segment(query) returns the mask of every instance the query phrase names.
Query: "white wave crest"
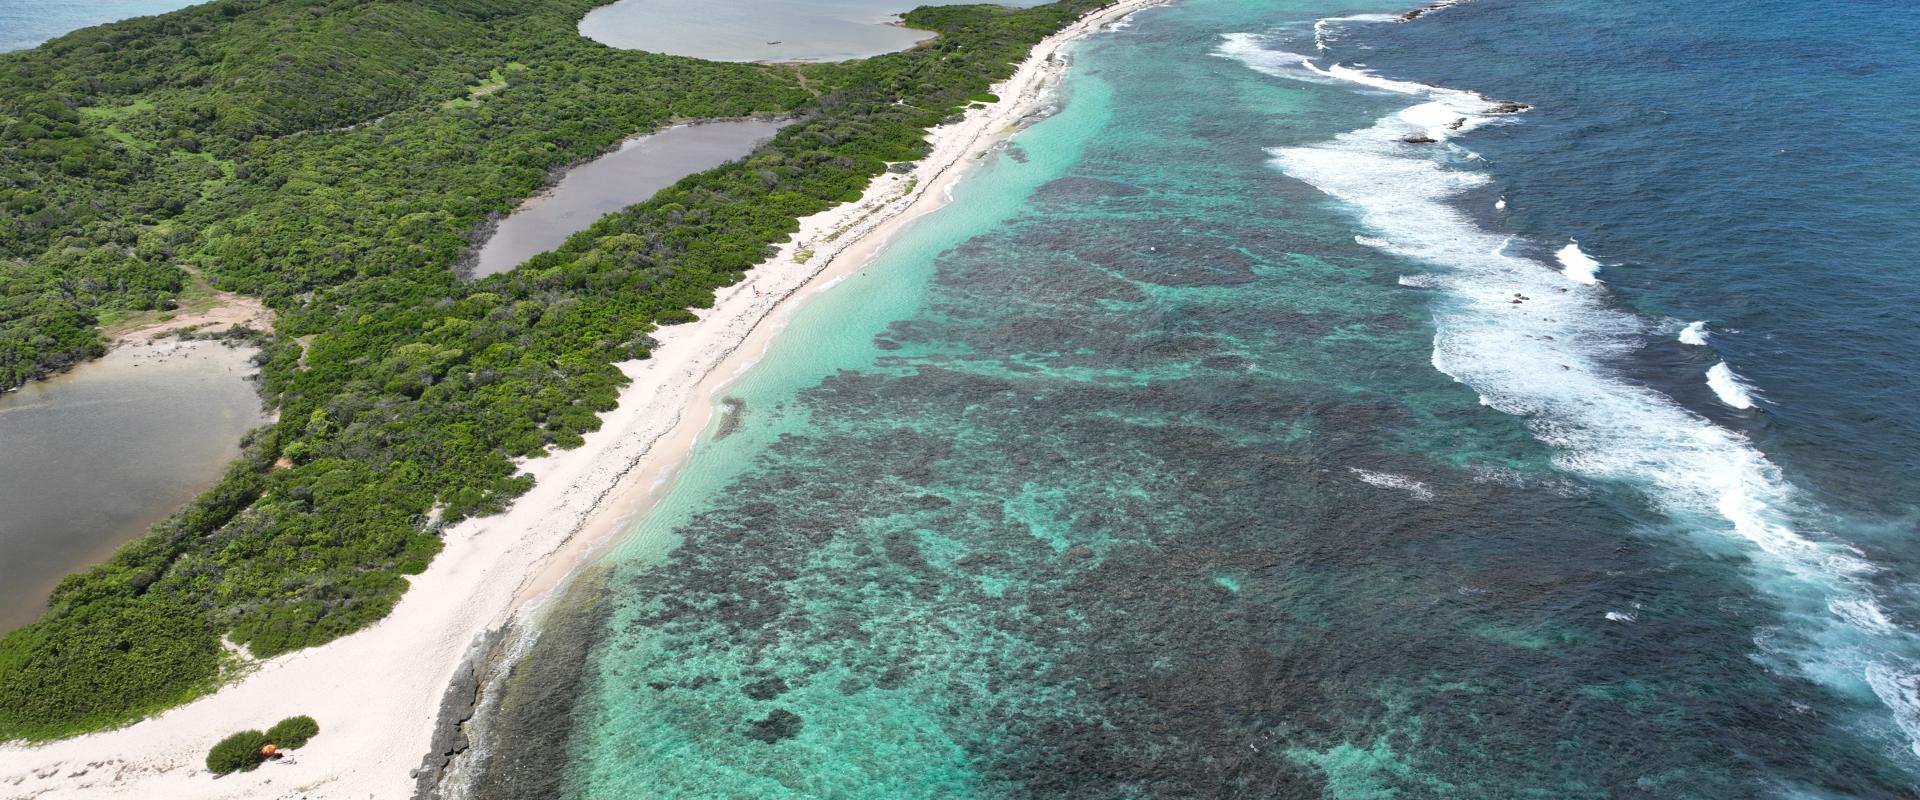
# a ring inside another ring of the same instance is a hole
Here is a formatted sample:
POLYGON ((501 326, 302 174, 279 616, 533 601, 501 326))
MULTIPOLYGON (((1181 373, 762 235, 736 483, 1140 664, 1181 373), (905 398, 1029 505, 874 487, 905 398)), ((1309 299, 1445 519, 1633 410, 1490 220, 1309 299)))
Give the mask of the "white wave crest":
POLYGON ((1678 341, 1684 344, 1699 346, 1706 346, 1709 333, 1706 328, 1706 323, 1702 321, 1695 321, 1685 326, 1677 336, 1678 341))
POLYGON ((1361 481, 1374 486, 1405 491, 1421 502, 1428 502, 1434 499, 1435 495, 1431 488, 1419 481, 1405 476, 1350 467, 1350 471, 1361 481))
POLYGON ((1747 410, 1755 407, 1751 391, 1742 378, 1735 374, 1725 362, 1720 362, 1709 369, 1706 374, 1707 384, 1724 404, 1737 409, 1747 410))
POLYGON ((1339 37, 1341 29, 1352 23, 1367 23, 1392 22, 1399 19, 1398 15, 1377 13, 1369 13, 1344 16, 1323 18, 1316 21, 1313 27, 1316 50, 1326 51, 1330 44, 1339 37))
POLYGON ((1636 618, 1632 614, 1623 612, 1613 611, 1609 611, 1604 614, 1606 619, 1618 622, 1634 622, 1636 618))
POLYGON ((1892 635, 1900 632, 1878 604, 1870 597, 1854 597, 1829 599, 1828 608, 1835 614, 1846 619, 1862 629, 1878 635, 1892 635))
POLYGON ((1331 79, 1307 69, 1310 57, 1290 52, 1268 48, 1265 44, 1265 38, 1257 34, 1240 32, 1221 34, 1222 42, 1215 48, 1212 55, 1237 61, 1249 68, 1266 75, 1315 82, 1331 82, 1331 79))
MULTIPOLYGON (((1565 267, 1502 246, 1503 235, 1481 228, 1453 205, 1458 196, 1489 181, 1482 174, 1452 167, 1441 150, 1405 146, 1401 138, 1434 116, 1431 109, 1408 109, 1316 145, 1271 149, 1274 166, 1351 207, 1370 234, 1364 244, 1443 270, 1447 280, 1435 308, 1434 366, 1473 390, 1486 406, 1522 418, 1536 437, 1553 448, 1556 467, 1585 479, 1638 486, 1683 535, 1743 542, 1753 550, 1750 572, 1754 585, 1777 602, 1793 633, 1770 652, 1802 675, 1856 696, 1871 682, 1907 737, 1920 743, 1920 671, 1909 668, 1920 637, 1878 635, 1884 615, 1865 582, 1876 567, 1856 551, 1797 528, 1825 515, 1807 504, 1748 439, 1693 412, 1658 391, 1621 376, 1608 365, 1629 358, 1655 327, 1610 301, 1604 291, 1566 291, 1565 267)), ((1393 80, 1346 67, 1321 69, 1310 64, 1273 74, 1291 79, 1338 78, 1363 88, 1411 95, 1419 106, 1436 103, 1476 114, 1477 95, 1393 80)))
POLYGON ((1586 285, 1595 285, 1599 283, 1597 276, 1598 271, 1602 265, 1579 248, 1578 242, 1574 241, 1557 251, 1556 258, 1562 266, 1562 271, 1565 276, 1574 282, 1586 285))
POLYGON ((1920 673, 1909 663, 1904 671, 1879 664, 1872 664, 1866 670, 1866 681, 1879 699, 1894 712, 1896 723, 1912 742, 1911 749, 1916 755, 1920 755, 1920 673))

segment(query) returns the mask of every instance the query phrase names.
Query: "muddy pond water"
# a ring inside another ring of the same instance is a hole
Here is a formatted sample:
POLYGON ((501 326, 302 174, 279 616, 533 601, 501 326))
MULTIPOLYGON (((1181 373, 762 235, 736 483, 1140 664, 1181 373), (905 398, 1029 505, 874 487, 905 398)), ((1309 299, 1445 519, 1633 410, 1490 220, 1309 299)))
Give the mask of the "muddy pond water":
POLYGON ((48 593, 64 575, 107 560, 118 546, 139 535, 215 482, 238 452, 244 432, 266 421, 252 381, 251 351, 214 342, 167 342, 123 347, 60 376, 0 396, 0 633, 23 625, 40 615, 48 593))
POLYGON ((573 234, 585 229, 604 216, 643 201, 684 177, 744 157, 788 123, 780 120, 721 120, 675 126, 629 140, 610 153, 572 168, 557 185, 525 201, 504 220, 482 246, 471 271, 476 278, 512 269, 538 253, 554 250, 573 234))
MULTIPOLYGON (((924 3, 913 0, 708 0, 699 4, 672 0, 621 0, 589 12, 578 25, 581 35, 610 46, 720 61, 816 62, 856 59, 902 50, 932 36, 931 32, 909 29, 898 24, 898 15, 924 3)), ((1037 5, 1043 0, 1021 0, 1001 4, 1022 7, 1037 5)))

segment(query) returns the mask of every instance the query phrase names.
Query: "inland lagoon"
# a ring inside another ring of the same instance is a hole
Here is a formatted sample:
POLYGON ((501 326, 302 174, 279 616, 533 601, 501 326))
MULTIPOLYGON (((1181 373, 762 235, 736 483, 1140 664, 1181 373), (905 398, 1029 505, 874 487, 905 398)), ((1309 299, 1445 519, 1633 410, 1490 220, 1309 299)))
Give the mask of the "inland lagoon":
MULTIPOLYGON (((817 62, 856 59, 905 49, 932 36, 929 32, 901 27, 896 16, 920 4, 909 0, 717 0, 688 4, 671 0, 621 0, 589 12, 579 24, 581 35, 612 47, 641 50, 720 61, 817 62)), ((1038 0, 1019 0, 1002 4, 1022 7, 1040 4, 1038 0)))
POLYGON ((265 421, 253 381, 252 351, 211 341, 126 345, 66 373, 0 396, 0 530, 0 632, 37 619, 52 588, 62 577, 106 560, 118 546, 139 535, 215 482, 239 451, 243 434, 265 421))
POLYGON ((612 152, 572 167, 556 185, 527 200, 497 225, 477 254, 472 269, 474 278, 509 270, 537 254, 554 249, 607 214, 644 201, 684 177, 742 157, 772 137, 786 123, 782 121, 753 119, 707 121, 673 126, 628 140, 612 152))

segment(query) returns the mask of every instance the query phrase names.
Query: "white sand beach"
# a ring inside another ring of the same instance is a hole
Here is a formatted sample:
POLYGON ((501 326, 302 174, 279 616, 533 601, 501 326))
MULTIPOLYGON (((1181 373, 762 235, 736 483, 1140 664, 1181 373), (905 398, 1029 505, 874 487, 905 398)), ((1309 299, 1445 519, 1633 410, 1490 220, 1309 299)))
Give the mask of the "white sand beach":
POLYGON ((727 384, 758 360, 799 304, 841 275, 860 269, 902 226, 945 203, 948 188, 991 146, 1009 136, 1067 66, 1061 52, 1072 42, 1162 0, 1119 0, 1038 44, 1012 77, 993 90, 1001 99, 931 133, 932 153, 907 174, 885 174, 873 182, 860 200, 805 219, 794 239, 737 285, 723 289, 697 322, 661 329, 652 358, 620 365, 633 381, 584 446, 525 463, 538 485, 503 514, 462 523, 446 531, 446 547, 386 619, 334 643, 270 659, 217 693, 127 727, 34 747, 0 746, 0 798, 407 798, 414 793, 413 771, 427 752, 444 691, 475 640, 529 610, 652 505, 713 414, 727 384), (316 717, 322 734, 291 756, 249 772, 214 778, 202 763, 209 746, 229 733, 299 714, 316 717))

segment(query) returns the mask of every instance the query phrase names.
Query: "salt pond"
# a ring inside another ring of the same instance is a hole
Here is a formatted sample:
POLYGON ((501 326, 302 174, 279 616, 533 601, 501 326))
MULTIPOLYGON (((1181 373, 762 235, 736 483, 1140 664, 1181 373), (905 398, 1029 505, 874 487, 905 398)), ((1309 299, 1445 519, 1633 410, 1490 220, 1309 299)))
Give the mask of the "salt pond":
MULTIPOLYGON (((670 0, 621 0, 588 13, 579 24, 581 35, 610 46, 720 61, 812 62, 856 59, 905 49, 931 36, 931 32, 909 29, 898 24, 898 15, 924 3, 913 0, 710 0, 698 4, 670 0)), ((1040 0, 1020 0, 1003 5, 1036 6, 1040 0)))
POLYGON ((118 546, 137 536, 215 482, 238 452, 242 434, 265 421, 253 383, 245 379, 253 370, 248 351, 213 342, 170 342, 124 347, 51 380, 36 382, 0 397, 0 631, 10 630, 38 617, 49 591, 67 574, 107 560, 118 546))
POLYGON ((556 186, 527 200, 499 225, 480 250, 472 271, 475 278, 509 270, 535 255, 557 248, 571 235, 586 228, 605 215, 643 201, 682 178, 742 157, 770 138, 787 122, 764 120, 722 120, 676 126, 629 140, 615 151, 572 168, 556 186))

